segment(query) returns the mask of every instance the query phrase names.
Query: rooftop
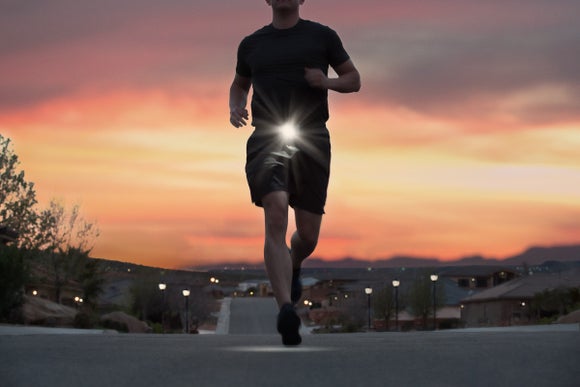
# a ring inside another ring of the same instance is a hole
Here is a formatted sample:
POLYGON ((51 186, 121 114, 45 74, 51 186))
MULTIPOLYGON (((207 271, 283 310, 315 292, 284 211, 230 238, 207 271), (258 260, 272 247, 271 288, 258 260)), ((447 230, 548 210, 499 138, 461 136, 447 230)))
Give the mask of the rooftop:
POLYGON ((569 271, 564 273, 542 274, 538 274, 517 278, 492 288, 480 292, 462 300, 464 303, 503 299, 530 298, 543 291, 563 287, 580 287, 580 272, 576 271, 569 271))

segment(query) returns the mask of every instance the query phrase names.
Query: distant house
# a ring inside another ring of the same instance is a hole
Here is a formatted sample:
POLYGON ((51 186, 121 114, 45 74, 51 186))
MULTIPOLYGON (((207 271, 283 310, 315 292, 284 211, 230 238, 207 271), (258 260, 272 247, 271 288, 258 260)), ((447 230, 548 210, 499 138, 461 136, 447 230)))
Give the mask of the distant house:
POLYGON ((311 277, 306 277, 302 279, 303 286, 302 299, 313 303, 314 305, 327 307, 330 306, 336 306, 344 298, 349 296, 353 291, 349 285, 353 283, 353 280, 339 279, 329 279, 321 280, 311 277))
POLYGON ((535 315, 530 308, 530 302, 537 293, 561 287, 580 287, 580 273, 570 271, 562 274, 538 274, 514 279, 468 297, 462 300, 461 319, 465 327, 496 326, 524 325, 535 322, 535 315))
POLYGON ((439 272, 439 276, 449 279, 456 283, 459 288, 475 290, 480 290, 494 287, 511 280, 517 276, 514 270, 498 266, 466 266, 462 267, 458 266, 444 269, 439 272))
POLYGON ((245 281, 238 284, 234 293, 237 296, 256 296, 263 297, 272 296, 273 292, 269 281, 265 279, 261 280, 245 281))

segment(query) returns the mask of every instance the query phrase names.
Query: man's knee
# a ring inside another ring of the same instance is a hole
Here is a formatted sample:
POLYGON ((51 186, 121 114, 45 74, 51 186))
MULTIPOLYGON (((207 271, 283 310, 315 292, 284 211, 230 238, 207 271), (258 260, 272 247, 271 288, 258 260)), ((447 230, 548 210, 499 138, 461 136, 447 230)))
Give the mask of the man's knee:
POLYGON ((313 248, 317 246, 320 230, 322 216, 304 211, 300 210, 296 212, 297 217, 296 222, 298 236, 304 245, 313 248))
POLYGON ((319 234, 317 230, 316 231, 311 229, 309 230, 297 230, 298 234, 299 237, 302 243, 307 249, 312 250, 315 248, 318 242, 318 238, 319 234))

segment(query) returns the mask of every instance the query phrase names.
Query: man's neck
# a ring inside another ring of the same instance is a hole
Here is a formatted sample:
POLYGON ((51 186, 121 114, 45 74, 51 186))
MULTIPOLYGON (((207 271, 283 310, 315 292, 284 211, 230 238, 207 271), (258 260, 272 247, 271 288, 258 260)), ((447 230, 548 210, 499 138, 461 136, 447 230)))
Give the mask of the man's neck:
POLYGON ((286 13, 278 12, 274 12, 273 15, 272 26, 277 29, 286 29, 294 27, 298 23, 300 19, 299 12, 290 12, 286 13))

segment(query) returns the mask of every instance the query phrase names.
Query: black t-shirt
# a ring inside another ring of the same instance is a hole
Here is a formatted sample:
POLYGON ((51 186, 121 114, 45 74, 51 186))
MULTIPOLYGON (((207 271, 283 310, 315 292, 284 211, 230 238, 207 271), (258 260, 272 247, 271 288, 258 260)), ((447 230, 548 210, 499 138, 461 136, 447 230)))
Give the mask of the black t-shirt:
POLYGON ((305 67, 319 68, 327 75, 329 66, 334 67, 343 63, 349 58, 337 33, 330 28, 315 22, 300 19, 294 27, 287 29, 277 29, 270 25, 264 27, 243 39, 238 49, 236 72, 240 75, 252 79, 253 93, 251 106, 253 120, 252 125, 258 128, 277 125, 290 120, 304 128, 313 127, 324 127, 328 117, 327 91, 310 87, 304 77, 305 67))

